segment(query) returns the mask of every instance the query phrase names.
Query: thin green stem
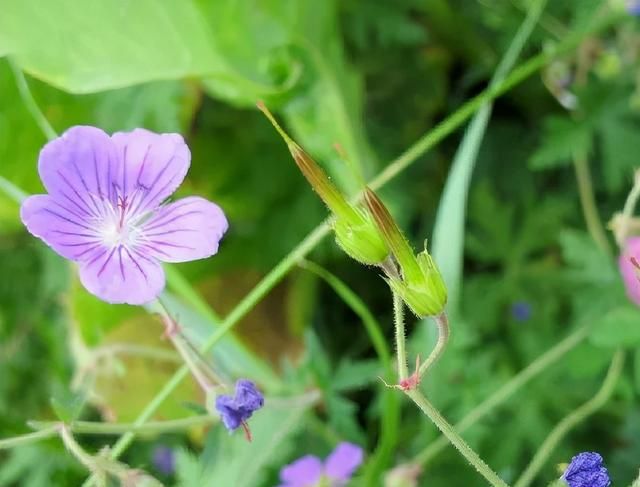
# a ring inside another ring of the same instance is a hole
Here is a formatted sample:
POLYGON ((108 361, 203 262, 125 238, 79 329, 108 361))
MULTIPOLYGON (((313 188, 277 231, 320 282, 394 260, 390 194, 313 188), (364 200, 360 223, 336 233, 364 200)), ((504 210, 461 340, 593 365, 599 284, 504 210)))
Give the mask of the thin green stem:
POLYGON ((581 206, 588 231, 597 246, 606 254, 611 257, 613 256, 611 247, 597 209, 590 170, 589 168, 587 154, 583 151, 575 150, 573 156, 573 162, 575 170, 578 187, 581 206))
POLYGON ((440 357, 444 351, 448 342, 450 334, 447 315, 444 312, 434 318, 437 328, 438 338, 434 348, 426 360, 421 365, 418 372, 418 377, 422 377, 426 372, 440 357))
POLYGON ((58 135, 40 109, 35 100, 29 87, 25 77, 22 71, 16 63, 10 58, 8 58, 8 62, 15 78, 20 95, 27 108, 45 136, 50 140, 56 139, 58 135))
POLYGON ((550 433, 542 444, 530 463, 515 484, 514 487, 525 487, 529 486, 546 462, 558 444, 568 432, 604 405, 610 398, 621 375, 624 363, 624 351, 618 350, 614 355, 603 383, 596 395, 570 413, 561 420, 550 433))
MULTIPOLYGON (((393 364, 391 354, 380 324, 360 297, 341 280, 326 269, 312 262, 306 260, 301 263, 302 267, 314 273, 325 281, 360 318, 371 340, 387 377, 391 378, 393 374, 393 364)), ((397 441, 400 416, 400 397, 393 389, 383 387, 382 394, 382 405, 380 417, 381 424, 380 435, 376 450, 371 458, 367 463, 361 476, 363 485, 374 485, 381 476, 384 469, 388 464, 397 441)))
MULTIPOLYGON (((471 410, 462 420, 455 424, 454 428, 459 434, 465 431, 511 397, 525 385, 563 357, 570 351, 582 342, 588 336, 589 326, 584 326, 579 328, 544 353, 499 388, 486 399, 471 410)), ((449 442, 445 437, 441 436, 427 447, 414 458, 411 463, 418 464, 424 466, 448 446, 449 442)))
MULTIPOLYGON (((218 422, 218 419, 214 416, 206 414, 191 417, 173 420, 149 422, 143 425, 136 425, 133 423, 111 423, 80 421, 74 421, 66 425, 73 433, 80 434, 110 435, 119 434, 123 434, 129 431, 134 431, 139 434, 159 434, 174 431, 179 431, 195 427, 209 425, 218 422)), ((56 434, 58 422, 36 421, 29 421, 29 426, 39 431, 34 434, 53 430, 56 434)))
POLYGON ((402 299, 399 294, 392 292, 393 298, 394 321, 397 362, 398 373, 400 381, 406 380, 409 376, 409 372, 406 353, 406 341, 404 315, 404 304, 402 299))
POLYGON ((637 170, 634 176, 634 184, 625 201, 619 225, 614 225, 614 235, 617 243, 620 248, 624 248, 625 243, 630 229, 633 216, 637 203, 640 198, 640 170, 637 170))
POLYGON ((74 438, 72 432, 66 424, 61 424, 58 428, 65 447, 71 452, 74 457, 90 471, 95 471, 97 466, 94 457, 85 451, 74 438))
POLYGON ((454 429, 431 403, 417 390, 408 390, 404 392, 424 413, 438 428, 448 440, 460 453, 489 483, 495 487, 509 487, 467 444, 455 431, 454 429))
POLYGON ((42 440, 58 436, 59 432, 59 426, 51 427, 35 432, 13 437, 7 438, 0 440, 0 450, 7 449, 38 442, 42 440))

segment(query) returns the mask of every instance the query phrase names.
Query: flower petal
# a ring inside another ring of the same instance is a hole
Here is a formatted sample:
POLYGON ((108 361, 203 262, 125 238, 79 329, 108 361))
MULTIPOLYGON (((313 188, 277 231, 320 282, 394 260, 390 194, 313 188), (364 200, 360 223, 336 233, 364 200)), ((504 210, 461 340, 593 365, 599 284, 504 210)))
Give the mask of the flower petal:
POLYGON ((205 258, 215 254, 218 250, 219 242, 228 227, 228 223, 224 214, 218 206, 200 197, 187 197, 165 206, 155 213, 153 217, 143 225, 140 238, 143 242, 138 245, 141 250, 158 259, 165 262, 182 262, 205 258))
POLYGON ((114 189, 110 180, 119 172, 120 162, 114 146, 109 136, 98 128, 86 126, 76 126, 69 129, 61 136, 46 144, 40 153, 38 167, 40 176, 47 191, 62 204, 88 218, 99 218, 104 212, 103 199, 115 199, 114 189))
POLYGON ((100 237, 91 224, 81 212, 68 203, 64 204, 52 196, 46 195, 36 195, 26 198, 21 206, 20 212, 22 220, 29 232, 43 241, 59 254, 66 258, 77 261, 101 245, 100 237))
POLYGON ((181 135, 177 134, 158 134, 142 129, 136 129, 131 132, 120 132, 113 134, 112 139, 118 154, 123 163, 115 184, 121 197, 130 197, 129 205, 132 213, 141 214, 154 209, 177 189, 186 175, 190 164, 190 152, 181 135))
POLYGON ((343 481, 349 480, 355 471, 363 461, 363 451, 359 446, 346 442, 338 444, 338 445, 325 461, 325 474, 334 480, 343 481))
POLYGON ((160 264, 155 260, 134 249, 122 245, 111 247, 102 246, 95 250, 80 263, 80 280, 87 290, 101 299, 110 303, 125 303, 135 305, 145 304, 156 298, 164 288, 165 282, 164 272, 160 264))
POLYGON ((619 267, 624 283, 628 297, 637 305, 640 305, 640 269, 636 268, 632 261, 633 258, 638 263, 640 263, 640 237, 630 237, 625 243, 624 251, 619 258, 619 267))
POLYGON ((279 487, 310 487, 314 485, 319 481, 322 474, 323 468, 322 462, 318 457, 311 455, 307 455, 284 467, 280 472, 280 480, 285 483, 279 487))

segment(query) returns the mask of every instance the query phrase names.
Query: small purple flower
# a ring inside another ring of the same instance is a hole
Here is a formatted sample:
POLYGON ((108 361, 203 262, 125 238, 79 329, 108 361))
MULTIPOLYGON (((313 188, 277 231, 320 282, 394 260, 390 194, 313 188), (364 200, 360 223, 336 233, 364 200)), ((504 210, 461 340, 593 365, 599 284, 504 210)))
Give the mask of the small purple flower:
POLYGON ((511 309, 511 314, 514 320, 519 322, 523 322, 527 321, 531 318, 532 310, 531 306, 528 302, 524 301, 517 301, 512 304, 511 309))
POLYGON ((152 455, 153 464, 158 471, 165 475, 170 475, 174 473, 175 469, 175 457, 173 449, 164 445, 160 445, 155 448, 152 455))
POLYGON ((626 0, 626 9, 629 14, 637 16, 640 16, 640 0, 626 0))
POLYGON ((589 452, 585 452, 574 456, 561 478, 571 487, 607 487, 611 484, 607 470, 603 463, 603 458, 597 453, 589 452))
POLYGON ((640 237, 631 237, 626 240, 625 246, 623 251, 619 257, 619 269, 622 276, 628 297, 631 301, 640 306, 640 268, 637 266, 640 261, 640 237))
POLYGON ((253 412, 261 408, 264 404, 264 398, 253 382, 245 379, 241 379, 236 382, 235 396, 221 395, 216 398, 215 408, 220 414, 223 423, 229 431, 234 431, 244 423, 252 416, 253 412))
POLYGON ((340 487, 345 485, 351 478, 353 474, 363 461, 363 450, 356 445, 342 441, 327 458, 324 463, 317 457, 312 455, 307 455, 284 467, 280 473, 280 478, 283 483, 278 487, 314 487, 322 481, 329 482, 320 485, 331 487, 340 487))
POLYGON ((164 289, 165 277, 160 262, 182 262, 209 257, 217 252, 219 243, 228 226, 224 213, 217 205, 198 197, 189 197, 167 204, 162 204, 182 183, 190 164, 190 151, 179 134, 157 134, 143 129, 116 133, 110 137, 100 129, 87 126, 77 126, 69 129, 60 137, 46 144, 39 156, 38 171, 48 194, 31 196, 24 201, 21 208, 21 218, 29 232, 41 239, 60 255, 77 263, 82 284, 93 294, 110 303, 142 304, 152 301, 164 289))

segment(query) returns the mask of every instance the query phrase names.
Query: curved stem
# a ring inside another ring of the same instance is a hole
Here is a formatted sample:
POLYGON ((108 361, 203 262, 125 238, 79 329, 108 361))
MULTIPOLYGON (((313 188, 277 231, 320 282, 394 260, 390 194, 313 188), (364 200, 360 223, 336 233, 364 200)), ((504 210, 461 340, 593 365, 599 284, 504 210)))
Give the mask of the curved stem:
POLYGON ((59 434, 59 427, 57 426, 51 426, 45 429, 35 432, 13 437, 7 438, 0 440, 0 450, 13 448, 16 447, 41 441, 42 440, 54 437, 59 434))
POLYGON ((596 244, 605 254, 612 257, 612 250, 597 209, 587 155, 584 151, 574 151, 573 160, 579 192, 580 201, 587 228, 589 233, 596 244))
POLYGON ((640 170, 637 170, 634 179, 634 184, 626 199, 620 221, 619 226, 614 226, 614 233, 617 244, 621 249, 624 248, 625 242, 630 229, 634 211, 640 196, 640 170))
MULTIPOLYGON (((583 326, 572 333, 536 359, 487 398, 471 410, 462 420, 455 424, 454 428, 458 433, 462 433, 494 409, 508 399, 530 381, 556 362, 583 341, 588 335, 589 326, 583 326)), ((449 445, 448 439, 442 436, 430 444, 412 460, 412 463, 424 466, 449 445)))
POLYGON ((420 378, 425 374, 429 367, 435 363, 440 357, 444 351, 449 340, 450 332, 448 322, 448 318, 445 312, 444 312, 434 318, 437 326, 438 338, 435 346, 425 362, 420 366, 418 374, 420 378))
POLYGON ((614 355, 605 378, 601 387, 594 396, 562 419, 549 434, 525 470, 515 484, 514 487, 525 487, 529 486, 545 463, 557 445, 568 432, 581 422, 600 408, 607 402, 610 397, 621 374, 624 363, 624 351, 618 350, 614 355))
POLYGON ((8 62, 15 78, 19 93, 28 110, 48 140, 52 140, 58 137, 58 135, 40 109, 35 100, 22 71, 16 63, 9 56, 8 62))
POLYGON ((431 403, 417 390, 407 390, 405 392, 424 413, 438 428, 448 440, 460 453, 489 483, 495 487, 509 487, 467 444, 455 431, 454 429, 431 403))

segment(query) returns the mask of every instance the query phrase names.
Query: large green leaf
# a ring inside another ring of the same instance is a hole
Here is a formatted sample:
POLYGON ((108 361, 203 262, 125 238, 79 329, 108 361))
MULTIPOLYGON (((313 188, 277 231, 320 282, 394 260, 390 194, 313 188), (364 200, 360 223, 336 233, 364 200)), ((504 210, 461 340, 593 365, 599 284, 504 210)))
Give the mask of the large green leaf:
MULTIPOLYGON (((191 0, 158 2, 154 0, 90 0, 83 2, 60 0, 44 3, 34 0, 7 0, 3 5, 0 20, 0 53, 11 55, 26 72, 64 90, 76 93, 88 93, 129 86, 155 80, 181 79, 191 77, 208 77, 216 80, 219 94, 225 98, 253 103, 257 97, 267 97, 281 90, 280 81, 286 86, 292 82, 288 74, 288 63, 283 63, 284 71, 260 67, 260 59, 249 57, 253 70, 242 69, 247 59, 243 40, 229 44, 229 29, 219 29, 220 25, 207 20, 216 19, 223 24, 237 2, 198 2, 191 0), (202 15, 209 4, 213 8, 210 18, 202 15)), ((248 34, 246 30, 233 26, 235 34, 248 34)))

